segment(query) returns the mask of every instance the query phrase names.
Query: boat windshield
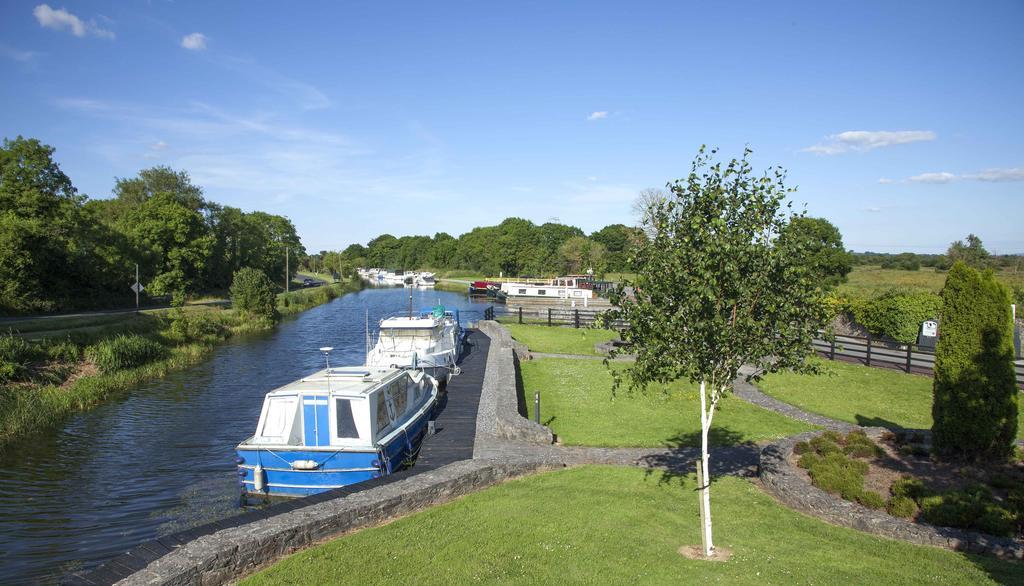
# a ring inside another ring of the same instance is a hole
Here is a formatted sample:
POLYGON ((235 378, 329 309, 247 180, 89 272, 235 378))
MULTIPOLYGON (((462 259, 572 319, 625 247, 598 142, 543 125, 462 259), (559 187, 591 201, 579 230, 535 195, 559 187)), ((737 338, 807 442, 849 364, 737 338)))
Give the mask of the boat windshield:
POLYGON ((386 337, 396 338, 419 337, 431 337, 435 331, 440 332, 441 328, 440 327, 432 328, 387 328, 381 330, 382 335, 386 337))

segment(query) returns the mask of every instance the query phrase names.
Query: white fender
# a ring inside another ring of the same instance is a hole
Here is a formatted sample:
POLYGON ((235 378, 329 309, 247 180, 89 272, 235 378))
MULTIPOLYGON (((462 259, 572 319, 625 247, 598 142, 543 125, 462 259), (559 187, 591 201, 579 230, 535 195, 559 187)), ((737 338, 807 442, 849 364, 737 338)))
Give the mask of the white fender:
POLYGON ((265 475, 264 470, 261 464, 257 464, 253 471, 254 475, 254 489, 258 492, 264 491, 265 486, 265 475))
POLYGON ((291 462, 291 467, 296 470, 314 470, 319 468, 320 464, 313 460, 298 460, 291 462))

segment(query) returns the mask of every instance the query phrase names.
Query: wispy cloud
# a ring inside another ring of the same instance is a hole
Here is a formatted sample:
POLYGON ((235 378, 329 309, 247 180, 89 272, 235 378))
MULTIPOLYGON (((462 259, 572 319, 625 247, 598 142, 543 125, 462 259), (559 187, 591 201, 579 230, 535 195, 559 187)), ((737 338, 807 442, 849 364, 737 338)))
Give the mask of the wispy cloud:
POLYGON ((19 50, 9 46, 0 43, 0 56, 23 63, 30 63, 41 54, 36 52, 19 50))
POLYGON ((1015 168, 990 168, 975 173, 957 174, 949 172, 934 172, 924 173, 907 178, 907 182, 942 184, 958 181, 1008 182, 1017 182, 1024 181, 1024 168, 1017 167, 1015 168))
POLYGON ((864 211, 871 213, 878 213, 882 211, 882 207, 866 207, 864 211))
POLYGON ((42 27, 60 31, 67 30, 77 37, 83 37, 90 35, 111 40, 115 38, 115 34, 111 31, 100 27, 93 18, 87 22, 63 8, 55 10, 46 4, 40 4, 33 9, 33 14, 42 27))
POLYGON ((244 58, 222 56, 214 59, 215 63, 269 89, 296 101, 302 108, 311 110, 329 107, 332 103, 328 96, 311 84, 291 78, 261 65, 253 60, 244 58))
POLYGON ((890 184, 895 182, 893 180, 888 178, 883 177, 878 179, 878 183, 881 184, 890 184))
POLYGON ((201 51, 206 49, 207 38, 203 33, 195 32, 182 37, 181 46, 186 49, 196 51, 201 51))
POLYGON ((609 112, 607 111, 593 111, 587 116, 586 120, 590 121, 594 121, 608 118, 609 112))
POLYGON ((802 151, 825 155, 832 155, 850 152, 863 152, 885 147, 910 143, 936 140, 936 134, 932 131, 919 130, 901 131, 847 131, 825 137, 824 141, 806 148, 802 151))

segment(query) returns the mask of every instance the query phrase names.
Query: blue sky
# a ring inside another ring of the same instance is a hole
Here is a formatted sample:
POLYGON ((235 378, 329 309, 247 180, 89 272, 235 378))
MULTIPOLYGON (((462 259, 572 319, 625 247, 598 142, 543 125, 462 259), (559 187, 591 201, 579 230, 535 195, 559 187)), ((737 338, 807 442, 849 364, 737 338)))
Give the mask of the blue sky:
POLYGON ((751 146, 755 167, 784 166, 798 191, 793 200, 837 224, 852 250, 937 252, 973 231, 995 252, 1024 252, 1021 218, 1024 184, 1024 2, 957 3, 936 2, 774 3, 619 2, 411 3, 113 2, 7 2, 0 3, 0 134, 34 136, 57 148, 57 160, 83 194, 109 198, 114 179, 160 163, 188 171, 214 202, 286 215, 294 221, 308 250, 335 249, 385 233, 408 234, 458 233, 514 215, 542 223, 554 217, 590 232, 612 222, 633 223, 630 206, 638 191, 684 176, 699 144, 717 145, 730 158, 751 146))

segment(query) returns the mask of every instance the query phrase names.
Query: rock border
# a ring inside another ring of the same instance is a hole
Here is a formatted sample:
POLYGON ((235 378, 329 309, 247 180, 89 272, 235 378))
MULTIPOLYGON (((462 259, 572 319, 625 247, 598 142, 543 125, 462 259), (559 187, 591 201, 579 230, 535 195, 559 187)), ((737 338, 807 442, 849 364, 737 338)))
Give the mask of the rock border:
POLYGON ((512 339, 511 334, 496 321, 477 321, 477 330, 490 337, 491 342, 476 421, 477 446, 484 436, 533 444, 548 445, 553 443, 554 437, 550 429, 521 416, 518 407, 518 390, 516 386, 517 375, 516 360, 529 359, 529 353, 524 345, 512 339))
MULTIPOLYGON (((934 546, 961 552, 990 555, 1001 559, 1024 560, 1024 544, 1015 540, 957 529, 907 521, 834 496, 808 483, 789 462, 795 444, 820 435, 823 431, 813 431, 790 437, 768 445, 761 450, 759 464, 759 476, 766 491, 788 507, 832 524, 859 530, 871 534, 921 545, 934 546)), ((879 434, 884 430, 872 428, 869 433, 879 434)))
POLYGON ((544 462, 505 462, 494 460, 464 460, 433 470, 421 472, 403 480, 340 498, 331 499, 251 523, 219 531, 196 539, 174 550, 118 583, 122 585, 166 585, 199 584, 206 585, 230 583, 280 558, 321 541, 352 531, 379 525, 389 520, 438 505, 517 477, 564 467, 544 462))

